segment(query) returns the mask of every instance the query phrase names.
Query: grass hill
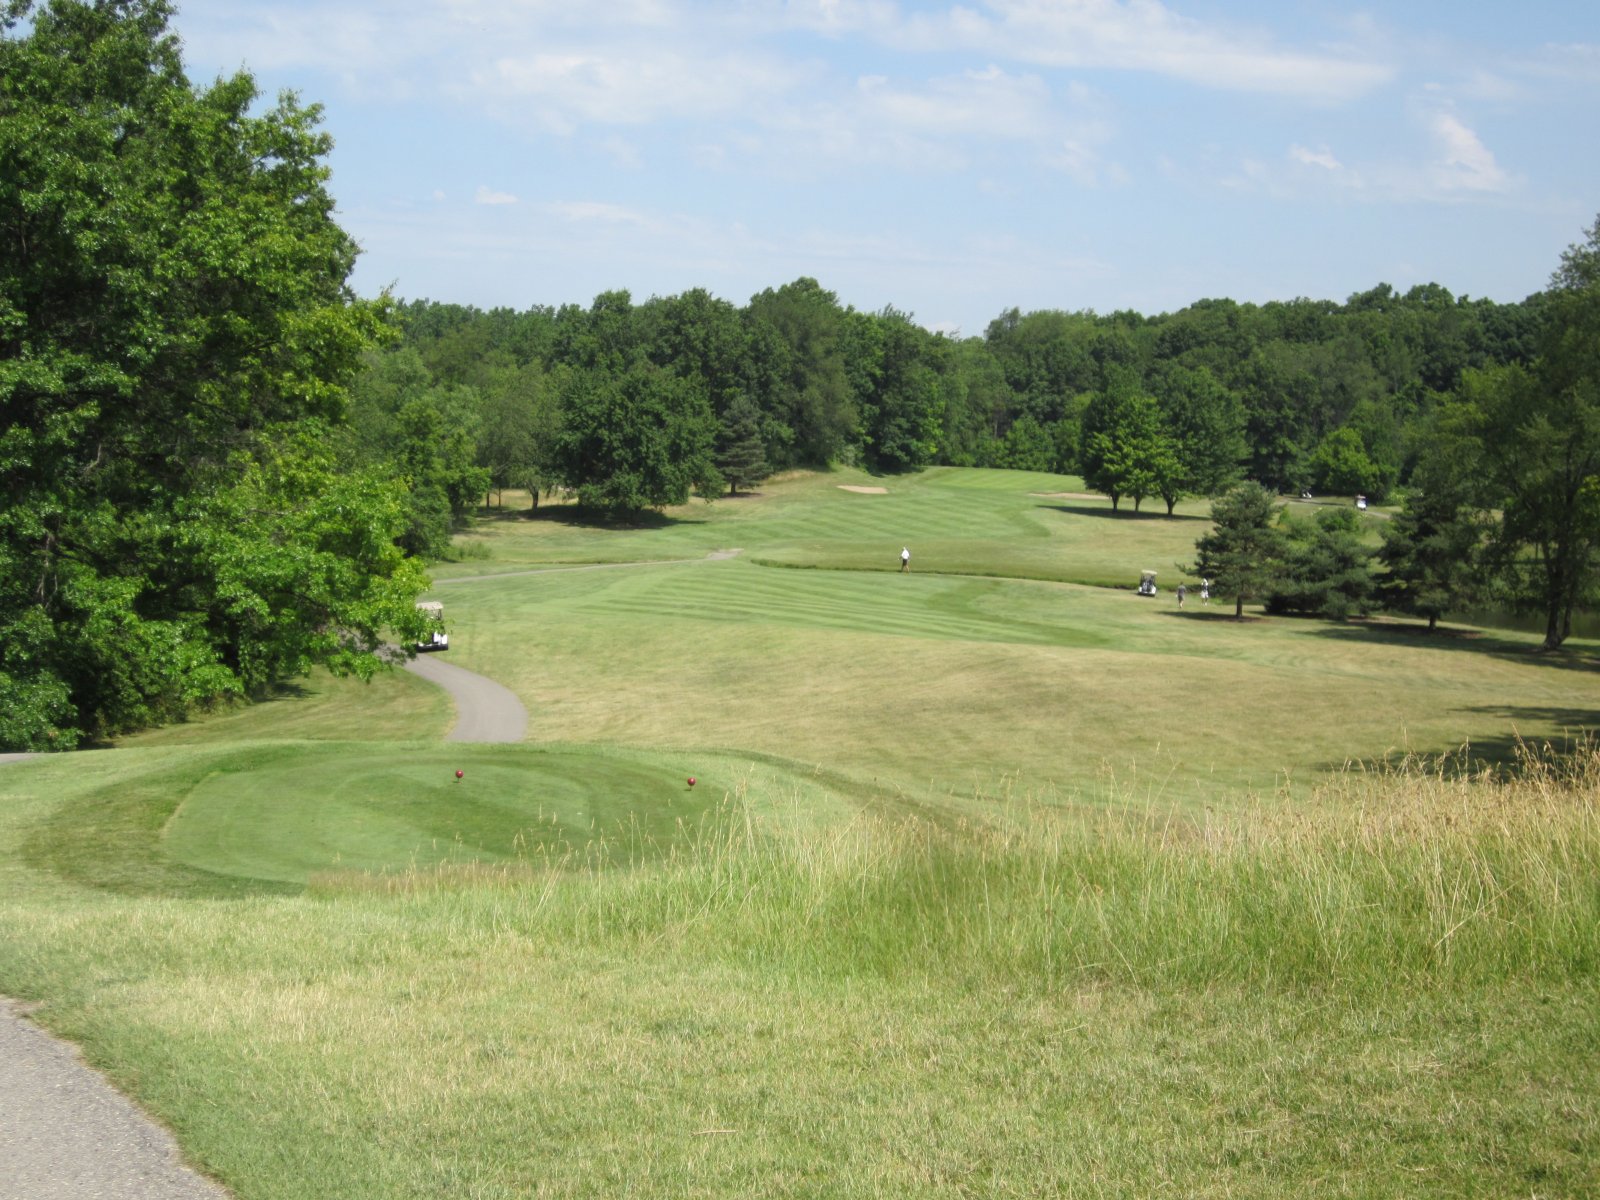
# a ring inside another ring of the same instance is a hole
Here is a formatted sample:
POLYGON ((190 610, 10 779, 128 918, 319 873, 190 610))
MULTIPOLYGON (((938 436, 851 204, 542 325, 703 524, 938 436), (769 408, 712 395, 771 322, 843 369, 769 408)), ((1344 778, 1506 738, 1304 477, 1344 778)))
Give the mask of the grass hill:
POLYGON ((451 658, 516 690, 532 718, 524 746, 443 744, 448 704, 410 675, 364 686, 317 677, 275 699, 89 752, 0 767, 0 983, 174 1127, 193 1159, 246 1197, 894 1195, 1586 1195, 1600 1189, 1600 760, 1581 739, 1600 707, 1593 644, 1535 656, 1535 639, 1458 627, 1434 637, 1407 623, 1232 619, 1172 597, 1206 508, 1114 517, 1070 478, 942 469, 890 481, 847 472, 782 478, 751 497, 682 509, 635 527, 589 527, 562 505, 492 513, 435 575, 452 627, 451 658), (1160 571, 1159 598, 1132 594, 1141 568, 1160 571))

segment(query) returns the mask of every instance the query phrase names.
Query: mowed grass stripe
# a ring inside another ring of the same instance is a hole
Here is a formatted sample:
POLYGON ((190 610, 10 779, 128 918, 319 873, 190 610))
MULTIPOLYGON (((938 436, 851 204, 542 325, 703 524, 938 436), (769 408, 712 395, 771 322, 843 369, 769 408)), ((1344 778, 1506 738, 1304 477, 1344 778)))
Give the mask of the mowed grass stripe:
POLYGON ((1101 644, 1106 640, 1073 618, 1074 607, 1081 608, 1082 593, 1052 585, 910 575, 896 578, 862 577, 854 573, 780 570, 734 561, 609 579, 574 588, 548 589, 542 576, 496 584, 498 595, 487 602, 485 623, 533 621, 540 609, 590 613, 603 618, 640 617, 723 623, 750 622, 893 636, 984 642, 1073 645, 1101 644), (1003 611, 1005 589, 1034 588, 1049 594, 1028 618, 983 608, 990 602, 1003 611), (1060 619, 1044 619, 1051 608, 1058 609, 1060 619))

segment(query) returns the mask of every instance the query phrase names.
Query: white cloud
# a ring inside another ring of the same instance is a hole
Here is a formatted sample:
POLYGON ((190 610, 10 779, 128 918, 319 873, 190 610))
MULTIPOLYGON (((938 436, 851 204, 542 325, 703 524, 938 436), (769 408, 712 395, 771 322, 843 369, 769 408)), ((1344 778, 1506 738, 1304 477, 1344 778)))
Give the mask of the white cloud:
POLYGON ((1350 53, 1317 53, 1284 48, 1262 33, 1224 29, 1181 16, 1155 0, 989 0, 984 13, 956 6, 941 14, 905 16, 891 37, 905 49, 967 49, 1011 60, 1065 68, 1101 68, 1151 72, 1222 90, 1270 93, 1317 101, 1344 101, 1369 92, 1394 76, 1389 64, 1350 53))
POLYGON ((572 224, 585 225, 629 226, 658 232, 666 227, 659 218, 638 210, 611 203, 592 201, 570 201, 566 202, 553 202, 544 206, 546 211, 572 224))
POLYGON ((641 148, 634 142, 618 137, 608 137, 599 142, 598 147, 610 160, 615 166, 627 170, 639 170, 644 166, 641 148))
POLYGON ((1289 157, 1294 161, 1305 165, 1319 167, 1329 171, 1339 171, 1342 165, 1336 157, 1325 147, 1317 152, 1296 144, 1290 146, 1289 157))
POLYGON ((1445 191, 1497 192, 1506 190, 1511 181, 1508 175, 1497 163, 1494 156, 1474 131, 1450 112, 1440 112, 1433 115, 1429 126, 1438 152, 1431 165, 1431 175, 1436 186, 1445 191))
POLYGON ((572 133, 583 122, 614 125, 647 125, 674 118, 742 115, 796 86, 802 73, 781 60, 758 54, 705 54, 661 46, 589 45, 502 56, 472 71, 470 85, 456 90, 461 99, 489 101, 505 115, 526 117, 555 132, 572 133))
POLYGON ((513 205, 518 203, 518 196, 481 185, 477 189, 475 196, 475 203, 479 205, 492 206, 498 206, 513 205))
POLYGON ((1312 188, 1324 193, 1331 187, 1350 197, 1370 202, 1448 203, 1499 198, 1516 192, 1523 182, 1502 167, 1480 137, 1452 110, 1439 108, 1431 98, 1412 110, 1411 123, 1421 137, 1412 139, 1410 159, 1393 158, 1346 163, 1325 146, 1315 149, 1293 143, 1283 161, 1276 164, 1247 156, 1216 182, 1227 189, 1257 192, 1282 199, 1300 198, 1312 188))
POLYGON ((871 120, 885 121, 896 127, 946 135, 965 134, 1004 139, 1034 139, 1044 134, 1052 120, 1050 90, 1037 75, 1011 75, 992 65, 986 68, 934 79, 917 89, 891 85, 884 76, 863 76, 858 82, 858 92, 871 120))

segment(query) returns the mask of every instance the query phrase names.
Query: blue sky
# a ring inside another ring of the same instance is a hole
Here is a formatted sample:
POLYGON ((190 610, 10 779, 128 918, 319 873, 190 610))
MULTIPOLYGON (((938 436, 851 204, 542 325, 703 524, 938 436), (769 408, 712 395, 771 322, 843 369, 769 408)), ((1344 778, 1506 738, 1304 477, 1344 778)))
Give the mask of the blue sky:
POLYGON ((325 107, 340 220, 364 247, 356 289, 486 306, 587 303, 601 290, 626 287, 639 300, 701 286, 740 305, 761 289, 810 274, 858 309, 901 308, 929 327, 975 335, 1006 308, 1170 311, 1207 296, 1258 302, 1304 296, 1339 300, 1377 284, 1441 283, 1456 293, 1515 301, 1544 286, 1564 247, 1581 239, 1600 209, 1600 15, 1590 2, 1413 1, 1371 8, 1248 0, 752 0, 748 2, 499 0, 182 0, 175 23, 196 81, 246 67, 268 95, 288 87, 325 107))

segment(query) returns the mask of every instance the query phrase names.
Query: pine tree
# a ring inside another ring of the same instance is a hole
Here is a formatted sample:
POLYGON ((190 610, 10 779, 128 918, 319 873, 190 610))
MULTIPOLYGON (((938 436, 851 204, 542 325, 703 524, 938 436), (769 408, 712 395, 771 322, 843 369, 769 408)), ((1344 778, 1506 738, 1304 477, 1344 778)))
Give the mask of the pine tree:
POLYGON ((723 416, 717 439, 715 457, 716 466, 729 483, 731 495, 737 494, 740 485, 748 488, 766 478, 770 473, 760 433, 760 412, 749 398, 741 394, 735 397, 723 416))
POLYGON ((1431 631, 1446 612, 1463 608, 1477 593, 1487 527, 1478 508, 1469 502, 1465 481, 1438 462, 1424 462, 1418 473, 1417 485, 1405 498, 1403 509, 1381 530, 1383 543, 1376 556, 1386 569, 1379 583, 1380 598, 1387 609, 1427 618, 1431 631))
POLYGON ((1211 581, 1212 588, 1220 597, 1233 596, 1236 601, 1235 617, 1242 617, 1244 601, 1266 593, 1283 556, 1283 537, 1273 524, 1275 509, 1273 494, 1253 481, 1235 488, 1212 505, 1213 531, 1201 537, 1195 545, 1200 554, 1192 572, 1211 581))

